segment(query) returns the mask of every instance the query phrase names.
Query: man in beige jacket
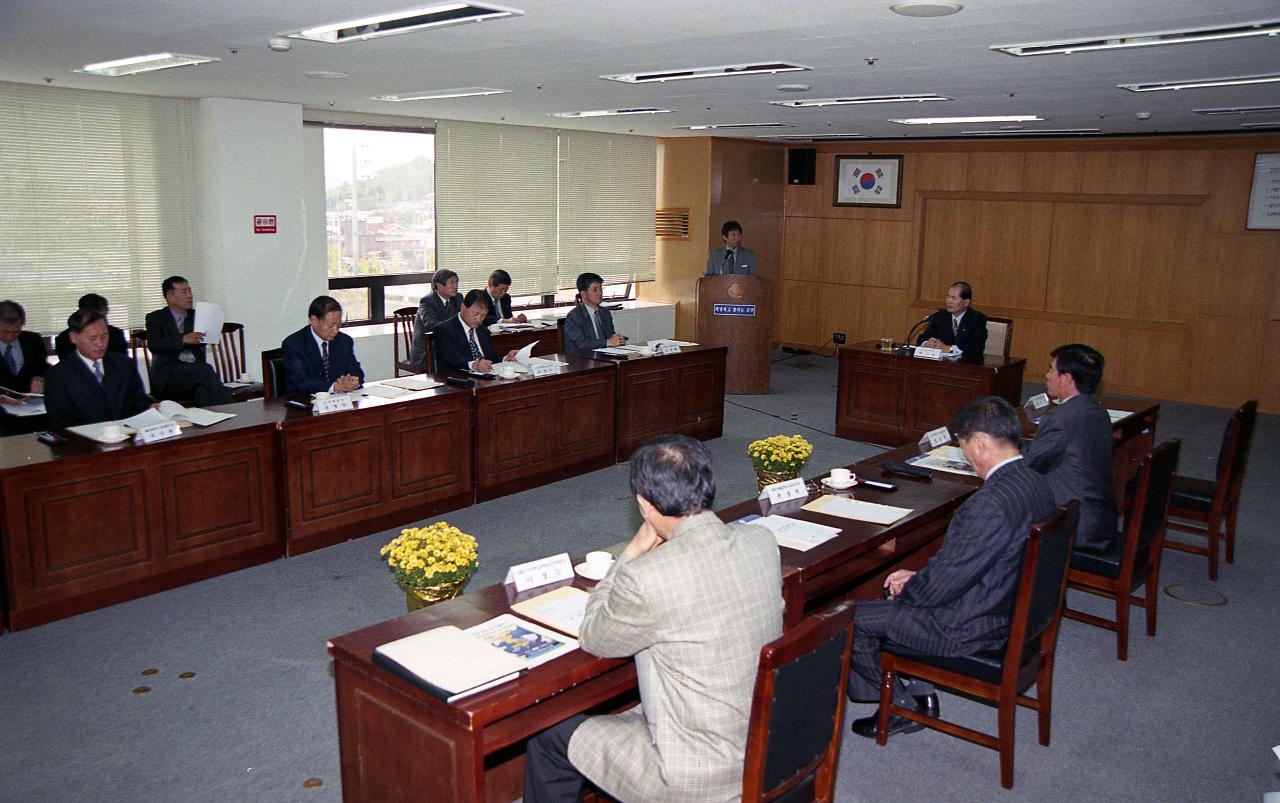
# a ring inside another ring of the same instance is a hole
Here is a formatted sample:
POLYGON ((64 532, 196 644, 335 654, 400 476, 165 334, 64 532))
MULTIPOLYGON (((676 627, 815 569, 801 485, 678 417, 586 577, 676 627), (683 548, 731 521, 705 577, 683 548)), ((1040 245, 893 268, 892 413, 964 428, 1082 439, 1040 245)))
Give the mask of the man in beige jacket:
POLYGON ((526 765, 524 803, 576 800, 585 776, 604 792, 627 803, 650 801, 721 801, 739 798, 754 681, 761 647, 782 634, 782 607, 779 551, 771 532, 754 525, 725 526, 710 510, 715 492, 710 453, 702 443, 684 436, 664 436, 643 446, 631 459, 631 487, 645 521, 590 597, 580 633, 581 648, 601 657, 634 656, 642 706, 615 716, 575 716, 529 740, 526 765))

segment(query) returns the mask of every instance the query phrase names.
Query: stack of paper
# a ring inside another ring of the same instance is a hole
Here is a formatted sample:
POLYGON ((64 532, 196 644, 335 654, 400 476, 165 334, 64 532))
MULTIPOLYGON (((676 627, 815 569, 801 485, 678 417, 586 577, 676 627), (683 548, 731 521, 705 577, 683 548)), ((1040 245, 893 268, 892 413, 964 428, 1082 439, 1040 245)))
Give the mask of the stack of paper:
POLYGON ((841 529, 778 515, 771 515, 753 519, 750 523, 766 527, 773 533, 778 545, 800 551, 806 551, 839 535, 841 529))
POLYGON ((0 410, 8 414, 20 417, 38 415, 46 412, 43 394, 23 393, 0 386, 0 410))
POLYGON ((976 472, 965 456, 961 448, 953 446, 942 446, 935 448, 924 454, 907 460, 908 464, 922 468, 972 476, 978 476, 976 472))
POLYGON ((589 596, 587 592, 573 586, 564 586, 510 606, 514 611, 572 636, 578 636, 580 627, 585 614, 586 603, 589 596))
POLYGON ((441 386, 442 382, 416 377, 407 377, 392 379, 380 381, 380 386, 388 386, 409 391, 422 391, 441 386))
POLYGON ((867 502, 830 495, 825 495, 803 506, 804 510, 881 525, 890 525, 914 511, 910 509, 867 502))
POLYGON ((148 426, 174 421, 206 427, 234 417, 233 413, 216 412, 196 407, 187 408, 172 400, 166 400, 161 402, 157 408, 150 408, 127 419, 68 427, 68 431, 101 443, 116 443, 148 426), (114 425, 120 428, 122 437, 108 438, 105 434, 105 428, 114 425))

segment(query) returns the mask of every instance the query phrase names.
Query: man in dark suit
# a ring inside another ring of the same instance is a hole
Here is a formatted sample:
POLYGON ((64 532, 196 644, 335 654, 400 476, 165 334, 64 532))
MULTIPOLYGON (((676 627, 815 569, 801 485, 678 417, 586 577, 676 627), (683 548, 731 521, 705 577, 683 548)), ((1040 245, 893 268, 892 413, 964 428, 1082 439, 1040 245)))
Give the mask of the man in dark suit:
POLYGON ((426 365, 426 336, 438 326, 456 316, 460 310, 458 295, 458 276, 453 270, 439 269, 432 275, 432 291, 422 298, 415 319, 411 347, 410 362, 415 370, 424 371, 430 370, 431 366, 426 365))
POLYGON ((723 246, 712 251, 707 258, 706 275, 728 274, 753 275, 756 271, 756 257, 753 251, 741 246, 743 232, 739 222, 731 220, 723 224, 722 231, 723 246))
POLYGON ((565 352, 585 351, 624 345, 628 338, 615 332, 610 311, 600 306, 603 298, 603 279, 596 273, 583 273, 577 279, 576 285, 581 302, 566 317, 563 333, 565 352))
POLYGON ((48 358, 47 351, 43 338, 37 333, 23 330, 26 322, 24 307, 15 300, 0 301, 0 387, 21 393, 42 393, 48 358))
POLYGON ((490 276, 487 283, 486 291, 491 303, 490 310, 482 324, 487 327, 499 322, 506 323, 527 323, 527 318, 523 313, 513 316, 510 294, 511 278, 508 272, 498 268, 490 276))
POLYGON ((1068 344, 1053 350, 1051 364, 1046 376, 1048 393, 1059 400, 1059 404, 1043 416, 1035 437, 1028 446, 1027 461, 1032 468, 1046 477, 1058 505, 1073 499, 1081 501, 1076 548, 1106 550, 1117 535, 1117 509, 1113 481, 1113 428, 1107 410, 1094 396, 1101 381, 1104 357, 1091 347, 1080 344, 1068 344))
POLYGON ((351 337, 341 332, 342 310, 340 303, 331 297, 323 295, 312 300, 308 310, 309 324, 285 338, 282 344, 286 381, 286 392, 290 394, 325 392, 348 392, 358 389, 363 382, 364 374, 354 352, 354 343, 351 337))
MULTIPOLYGON (((445 322, 436 327, 432 334, 432 341, 436 371, 467 370, 488 373, 498 358, 493 348, 488 330, 481 325, 489 311, 490 296, 483 290, 472 289, 463 300, 460 313, 453 319, 445 322)), ((516 351, 510 351, 505 358, 513 361, 516 351)))
POLYGON ((167 307, 146 314, 147 346, 152 355, 150 373, 151 391, 157 398, 166 399, 192 398, 197 406, 228 404, 235 402, 233 395, 222 383, 212 366, 206 362, 204 341, 207 333, 215 341, 222 334, 197 331, 193 306, 193 293, 189 283, 182 276, 170 276, 161 284, 167 307))
POLYGON ((108 350, 109 334, 106 319, 92 310, 81 310, 72 316, 70 337, 77 351, 51 368, 46 375, 45 399, 50 429, 57 430, 73 426, 128 418, 146 409, 154 403, 145 393, 135 363, 127 357, 108 350))
MULTIPOLYGON (((1009 402, 993 395, 964 406, 950 425, 968 459, 985 483, 960 506, 949 525, 941 548, 919 572, 901 569, 886 577, 887 600, 858 601, 848 697, 855 701, 878 701, 881 677, 880 654, 885 646, 901 647, 921 654, 945 656, 967 655, 1004 647, 1030 526, 1054 510, 1054 496, 1045 478, 1029 468, 1019 454, 1020 420, 1009 402)), ((936 717, 940 708, 932 686, 923 682, 896 680, 895 703, 936 717)), ((891 716, 889 733, 908 733, 924 727, 899 716, 891 716)), ((853 732, 869 738, 875 735, 876 719, 874 715, 854 721, 853 732)))
POLYGON ((981 312, 971 308, 972 288, 967 282, 955 282, 948 290, 945 308, 937 311, 930 317, 929 325, 916 344, 932 348, 947 349, 954 344, 967 356, 982 358, 987 338, 987 317, 981 312))
MULTIPOLYGON (((80 297, 76 310, 90 310, 96 312, 102 316, 104 320, 109 319, 109 303, 105 297, 96 293, 89 293, 80 297)), ((128 345, 123 331, 117 327, 110 325, 108 320, 109 341, 107 350, 124 355, 128 355, 128 345)), ((65 359, 73 355, 76 349, 70 338, 70 328, 64 330, 56 336, 54 345, 57 356, 61 359, 65 359)), ((71 324, 70 319, 76 317, 74 312, 68 321, 68 328, 71 324)))

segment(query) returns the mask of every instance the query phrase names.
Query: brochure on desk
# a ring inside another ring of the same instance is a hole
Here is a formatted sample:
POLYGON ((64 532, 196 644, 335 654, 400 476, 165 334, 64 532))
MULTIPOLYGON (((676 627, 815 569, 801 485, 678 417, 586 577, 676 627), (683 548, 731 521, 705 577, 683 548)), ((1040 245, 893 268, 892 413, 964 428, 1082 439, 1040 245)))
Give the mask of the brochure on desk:
POLYGON ((126 419, 67 427, 68 431, 86 438, 107 444, 119 442, 122 438, 108 438, 105 434, 105 427, 116 426, 124 436, 131 436, 144 427, 169 421, 184 422, 202 427, 206 427, 234 417, 233 413, 216 412, 197 407, 187 408, 171 399, 159 403, 158 408, 149 408, 141 413, 126 419))

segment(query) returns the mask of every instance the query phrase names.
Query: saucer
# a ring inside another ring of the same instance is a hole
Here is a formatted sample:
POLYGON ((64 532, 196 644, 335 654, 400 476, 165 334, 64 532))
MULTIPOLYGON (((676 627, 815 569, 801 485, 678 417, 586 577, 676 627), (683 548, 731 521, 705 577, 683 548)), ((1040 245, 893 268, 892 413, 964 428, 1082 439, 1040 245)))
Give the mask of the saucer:
POLYGON ((830 477, 825 477, 821 479, 821 483, 828 488, 834 490, 847 490, 857 486, 857 479, 852 479, 846 483, 837 484, 830 479, 830 477))
MULTIPOLYGON (((590 570, 585 561, 578 564, 574 567, 576 573, 587 579, 597 581, 602 579, 608 571, 608 568, 598 575, 590 570)), ((610 562, 609 567, 612 567, 613 562, 610 562)))

